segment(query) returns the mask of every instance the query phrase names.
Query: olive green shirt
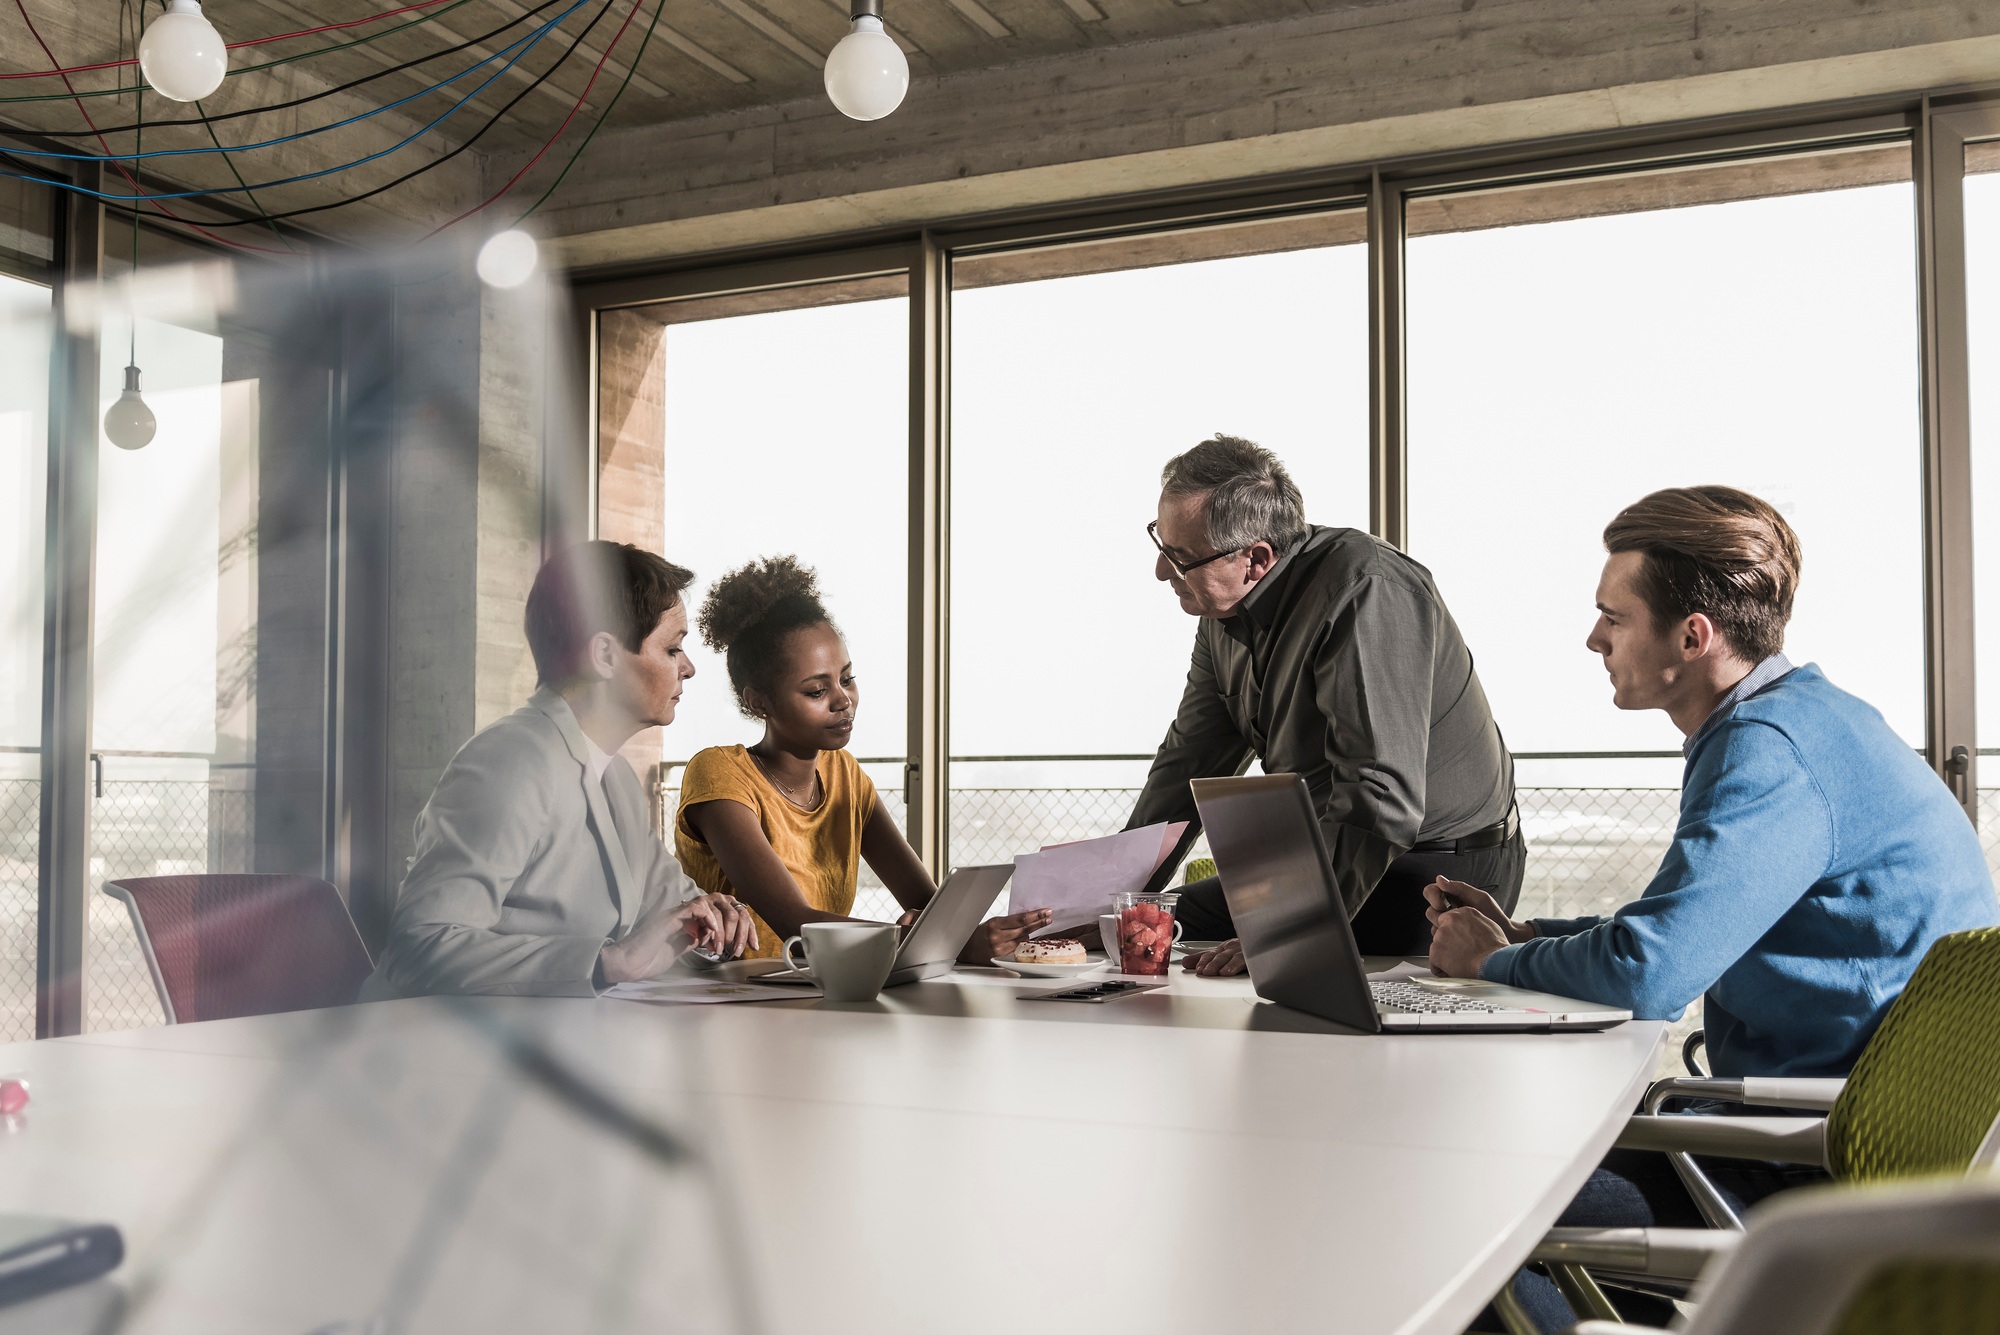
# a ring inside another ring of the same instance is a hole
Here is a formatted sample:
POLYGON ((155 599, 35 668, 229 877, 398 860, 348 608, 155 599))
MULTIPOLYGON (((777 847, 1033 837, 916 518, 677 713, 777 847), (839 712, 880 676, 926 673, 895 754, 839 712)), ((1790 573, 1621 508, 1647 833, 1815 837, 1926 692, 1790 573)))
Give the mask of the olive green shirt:
POLYGON ((1425 568, 1390 545, 1357 530, 1316 526, 1261 579, 1229 618, 1200 620, 1183 701, 1154 761, 1128 827, 1196 818, 1189 780, 1240 773, 1255 756, 1265 772, 1303 775, 1319 813, 1327 851, 1351 915, 1365 902, 1392 861, 1418 843, 1458 838, 1506 819, 1514 797, 1513 767, 1462 637, 1425 568))

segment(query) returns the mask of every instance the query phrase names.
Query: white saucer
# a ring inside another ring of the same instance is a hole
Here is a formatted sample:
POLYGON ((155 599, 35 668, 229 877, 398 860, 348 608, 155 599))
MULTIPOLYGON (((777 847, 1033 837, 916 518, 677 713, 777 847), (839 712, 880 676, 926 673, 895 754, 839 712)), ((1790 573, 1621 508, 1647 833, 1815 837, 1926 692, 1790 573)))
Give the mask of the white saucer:
POLYGON ((1066 978, 1105 968, 1111 962, 1104 956, 1092 956, 1082 964, 1036 963, 1018 962, 1010 958, 995 957, 991 962, 994 966, 1031 977, 1056 978, 1066 978))

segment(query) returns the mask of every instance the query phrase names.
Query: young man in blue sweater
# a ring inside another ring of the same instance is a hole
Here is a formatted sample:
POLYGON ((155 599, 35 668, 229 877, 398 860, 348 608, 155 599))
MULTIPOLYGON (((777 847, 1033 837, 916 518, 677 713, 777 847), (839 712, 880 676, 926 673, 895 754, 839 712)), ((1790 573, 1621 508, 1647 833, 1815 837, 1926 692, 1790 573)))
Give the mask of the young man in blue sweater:
MULTIPOLYGON (((1605 530, 1606 560, 1588 647, 1603 658, 1619 709, 1664 709, 1686 738, 1683 792, 1676 838, 1643 895, 1607 918, 1510 920, 1490 897, 1470 885, 1441 881, 1429 888, 1433 969, 1629 1008, 1641 1019, 1674 1019, 1701 996, 1709 1056, 1716 1076, 1845 1076, 1931 944, 1946 933, 1993 924, 2000 915, 1975 828, 1942 782, 1871 706, 1833 686, 1814 664, 1795 668, 1780 651, 1799 576, 1800 545, 1786 521, 1763 500, 1728 487, 1708 486, 1656 492, 1623 511, 1605 530)), ((1663 1156, 1619 1151, 1606 1161, 1560 1222, 1594 1226, 1702 1225, 1663 1156)), ((1810 1172, 1736 1165, 1717 1172, 1717 1185, 1743 1205, 1799 1180, 1810 1172)), ((1515 1289, 1539 1319, 1554 1287, 1525 1278, 1515 1289)))

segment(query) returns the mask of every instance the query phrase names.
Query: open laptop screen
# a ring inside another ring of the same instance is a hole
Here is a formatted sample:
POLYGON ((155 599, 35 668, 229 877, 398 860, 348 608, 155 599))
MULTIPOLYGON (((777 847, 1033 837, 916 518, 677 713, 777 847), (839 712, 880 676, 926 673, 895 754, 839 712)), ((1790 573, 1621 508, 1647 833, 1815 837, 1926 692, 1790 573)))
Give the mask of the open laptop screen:
POLYGON ((1296 775, 1278 775, 1194 780, 1191 784, 1256 993, 1269 1000, 1373 1033, 1382 1027, 1303 778, 1296 775))

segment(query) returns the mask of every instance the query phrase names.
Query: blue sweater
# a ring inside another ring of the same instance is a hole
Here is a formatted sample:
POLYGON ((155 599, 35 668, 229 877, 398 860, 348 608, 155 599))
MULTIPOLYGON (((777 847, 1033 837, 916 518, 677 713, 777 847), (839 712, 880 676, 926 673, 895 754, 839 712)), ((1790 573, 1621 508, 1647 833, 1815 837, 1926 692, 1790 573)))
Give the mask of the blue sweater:
POLYGON ((1673 1019, 1703 993, 1709 1058, 1717 1076, 1832 1076, 1845 1075, 1932 942, 1946 933, 1994 924, 2000 913, 1975 828, 1940 780, 1871 706, 1832 685, 1814 664, 1781 676, 1696 735, 1688 756, 1675 841, 1642 896, 1606 919, 1535 920, 1538 938, 1498 950, 1485 961, 1481 975, 1493 981, 1629 1008, 1641 1019, 1673 1019))

